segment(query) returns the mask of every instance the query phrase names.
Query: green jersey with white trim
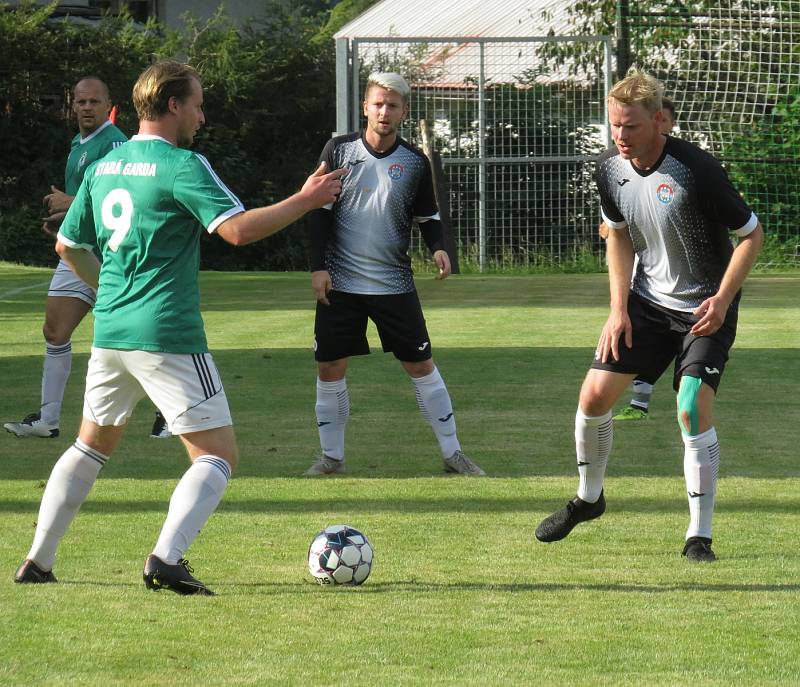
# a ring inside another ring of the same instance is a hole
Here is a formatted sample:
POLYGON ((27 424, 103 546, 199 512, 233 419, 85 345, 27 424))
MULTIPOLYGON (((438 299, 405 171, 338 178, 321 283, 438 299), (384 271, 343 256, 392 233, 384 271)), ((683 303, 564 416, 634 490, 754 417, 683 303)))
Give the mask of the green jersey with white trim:
POLYGON ((202 353, 208 350, 199 303, 198 273, 200 260, 199 240, 204 227, 209 233, 229 217, 244 211, 242 204, 217 176, 203 155, 176 147, 161 137, 138 135, 90 167, 59 232, 59 240, 69 247, 90 249, 95 243, 103 254, 96 305, 93 346, 104 348, 181 353, 202 353))
POLYGON ((103 157, 114 148, 127 141, 127 136, 108 120, 84 139, 79 133, 71 140, 71 150, 66 163, 65 172, 65 194, 75 196, 84 177, 86 169, 94 162, 103 157))

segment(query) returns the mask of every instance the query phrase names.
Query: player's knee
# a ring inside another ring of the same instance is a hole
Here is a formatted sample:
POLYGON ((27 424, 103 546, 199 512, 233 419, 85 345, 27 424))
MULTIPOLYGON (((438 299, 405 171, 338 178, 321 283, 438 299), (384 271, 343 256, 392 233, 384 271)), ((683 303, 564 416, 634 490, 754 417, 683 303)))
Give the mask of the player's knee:
POLYGON ((325 382, 338 381, 344 378, 347 370, 347 358, 331 361, 318 361, 318 375, 320 380, 325 382))
POLYGON ((52 322, 48 319, 46 319, 42 329, 42 333, 45 340, 49 345, 58 346, 63 345, 70 341, 72 331, 67 331, 64 327, 52 322))
POLYGON ((683 433, 691 436, 699 434, 699 409, 698 398, 700 389, 702 382, 700 378, 689 376, 682 376, 677 397, 677 419, 683 433))
POLYGON ((412 378, 418 378, 426 376, 434 372, 435 367, 432 359, 427 359, 429 360, 410 362, 402 362, 403 367, 412 378))

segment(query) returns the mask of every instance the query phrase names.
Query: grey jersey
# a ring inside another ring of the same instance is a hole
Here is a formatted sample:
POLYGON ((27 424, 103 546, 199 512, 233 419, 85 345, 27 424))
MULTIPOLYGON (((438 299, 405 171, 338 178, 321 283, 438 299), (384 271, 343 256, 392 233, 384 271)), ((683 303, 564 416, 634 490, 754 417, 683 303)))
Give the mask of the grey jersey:
POLYGON ((400 294, 414 290, 411 262, 408 253, 413 222, 439 218, 428 159, 421 152, 399 137, 391 149, 383 153, 377 152, 365 141, 361 132, 330 139, 319 158, 327 163, 329 169, 348 168, 349 172, 342 180, 343 184, 341 194, 333 207, 333 229, 325 248, 325 265, 330 274, 333 289, 356 294, 400 294))
POLYGON ((630 289, 640 296, 673 310, 691 311, 717 292, 733 251, 729 231, 745 236, 756 228, 758 220, 733 186, 721 164, 712 156, 689 142, 668 137, 661 158, 649 170, 640 170, 619 155, 616 147, 609 148, 599 159, 596 178, 600 195, 603 220, 613 230, 629 229, 637 259, 630 289))

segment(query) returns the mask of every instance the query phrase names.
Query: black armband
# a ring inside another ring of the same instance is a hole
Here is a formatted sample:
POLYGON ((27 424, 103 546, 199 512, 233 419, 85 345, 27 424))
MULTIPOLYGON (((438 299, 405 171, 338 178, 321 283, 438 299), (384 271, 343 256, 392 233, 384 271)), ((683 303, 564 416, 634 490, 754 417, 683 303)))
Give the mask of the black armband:
POLYGON ((313 272, 327 269, 325 262, 325 249, 332 230, 333 222, 333 211, 321 208, 311 211, 308 215, 307 224, 308 228, 309 250, 310 270, 313 272))
POLYGON ((442 225, 440 219, 430 219, 419 223, 420 232, 425 242, 432 254, 439 250, 444 250, 442 225))

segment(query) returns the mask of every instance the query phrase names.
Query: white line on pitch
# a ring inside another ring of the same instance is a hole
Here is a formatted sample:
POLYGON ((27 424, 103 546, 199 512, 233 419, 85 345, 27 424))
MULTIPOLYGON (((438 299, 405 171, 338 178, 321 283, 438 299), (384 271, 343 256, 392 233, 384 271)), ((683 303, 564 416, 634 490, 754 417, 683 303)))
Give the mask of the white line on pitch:
POLYGON ((47 281, 11 290, 0 294, 0 300, 4 300, 8 298, 16 295, 23 292, 30 290, 37 289, 50 284, 49 280, 47 281))

